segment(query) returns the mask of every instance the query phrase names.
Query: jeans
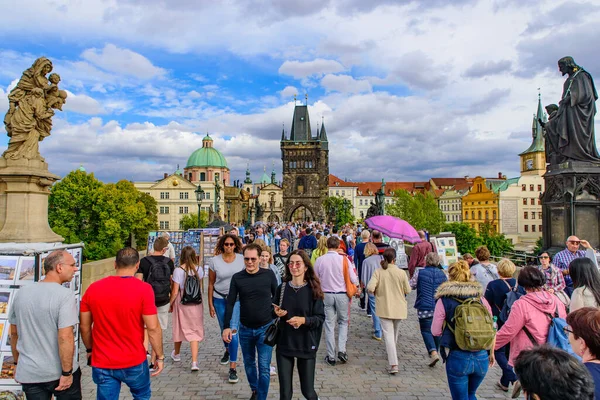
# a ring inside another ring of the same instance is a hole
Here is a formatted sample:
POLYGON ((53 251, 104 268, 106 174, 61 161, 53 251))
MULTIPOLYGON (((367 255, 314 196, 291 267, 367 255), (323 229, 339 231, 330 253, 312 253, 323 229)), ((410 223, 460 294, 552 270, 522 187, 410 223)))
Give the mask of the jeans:
POLYGON ((488 370, 489 362, 488 354, 485 350, 473 352, 458 350, 451 350, 446 361, 446 370, 449 388, 453 400, 478 400, 475 395, 478 388, 484 379, 488 370))
POLYGON ((253 392, 257 392, 257 400, 266 400, 268 393, 270 382, 270 366, 273 347, 264 344, 265 333, 271 322, 261 327, 254 329, 246 327, 240 323, 239 330, 239 340, 243 358, 245 371, 250 387, 253 392), (258 353, 258 369, 256 360, 258 353))
POLYGON ((348 335, 349 315, 349 299, 345 293, 336 294, 330 293, 324 293, 325 328, 327 355, 332 360, 336 360, 336 353, 335 326, 337 321, 338 329, 338 351, 346 353, 346 344, 348 335))
MULTIPOLYGON (((239 330, 240 320, 240 305, 238 300, 234 306, 232 317, 230 323, 230 327, 232 331, 232 338, 230 343, 223 342, 226 350, 229 352, 229 356, 230 362, 237 362, 238 346, 238 336, 237 331, 239 330)), ((221 332, 223 331, 226 306, 226 301, 227 300, 213 297, 213 303, 221 332)))
POLYGON ((425 345, 428 352, 430 354, 434 351, 439 352, 439 347, 440 337, 434 337, 431 332, 431 328, 433 319, 433 317, 428 318, 419 318, 419 322, 421 334, 425 345))
POLYGON ((509 344, 508 344, 494 352, 496 361, 498 365, 502 370, 502 376, 500 382, 503 386, 508 387, 510 383, 514 383, 517 379, 516 375, 512 367, 508 363, 509 348, 510 350, 509 344))
POLYGON ((302 395, 309 400, 317 400, 318 396, 314 388, 314 384, 316 360, 315 358, 308 358, 310 359, 289 357, 276 352, 276 356, 280 391, 280 400, 291 400, 293 393, 293 372, 295 359, 297 362, 298 372, 302 395))
POLYGON ((57 400, 82 400, 81 385, 81 370, 78 368, 73 374, 73 382, 71 386, 65 390, 59 391, 53 390, 58 386, 59 380, 41 383, 23 383, 22 386, 24 392, 28 400, 51 400, 52 396, 57 400))
POLYGON ((368 296, 368 301, 367 306, 368 314, 372 315, 374 335, 379 338, 381 338, 382 333, 381 328, 381 324, 380 319, 376 314, 375 300, 375 296, 374 295, 369 293, 368 296))
POLYGON ((151 397, 151 386, 148 362, 146 361, 132 367, 120 369, 107 369, 92 367, 92 377, 93 381, 97 386, 97 400, 111 400, 118 399, 120 394, 121 384, 124 383, 128 386, 134 400, 149 400, 151 397))
POLYGON ((279 247, 281 239, 277 239, 277 238, 273 241, 275 241, 275 254, 279 253, 280 251, 280 247, 279 247))

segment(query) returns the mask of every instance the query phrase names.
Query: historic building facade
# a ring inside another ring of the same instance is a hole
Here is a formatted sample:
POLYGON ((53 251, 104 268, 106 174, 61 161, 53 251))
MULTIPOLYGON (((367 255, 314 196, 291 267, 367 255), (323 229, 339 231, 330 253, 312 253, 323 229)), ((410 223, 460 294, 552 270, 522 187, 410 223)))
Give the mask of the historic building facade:
POLYGON ((295 105, 293 119, 289 139, 283 130, 280 144, 283 167, 283 219, 287 221, 308 220, 321 220, 325 218, 324 202, 328 193, 329 159, 328 141, 324 123, 314 137, 312 133, 307 105, 295 105))

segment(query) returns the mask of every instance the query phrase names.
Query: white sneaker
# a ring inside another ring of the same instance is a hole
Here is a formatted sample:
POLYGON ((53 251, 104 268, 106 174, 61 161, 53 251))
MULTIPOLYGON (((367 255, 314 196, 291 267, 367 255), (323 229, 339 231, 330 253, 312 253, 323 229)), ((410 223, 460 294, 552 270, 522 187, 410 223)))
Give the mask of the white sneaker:
POLYGON ((181 358, 180 354, 175 354, 174 350, 173 350, 170 355, 173 361, 178 362, 182 361, 181 360, 181 358))
POLYGON ((274 366, 270 366, 270 375, 272 376, 277 375, 276 368, 274 366))
POLYGON ((199 368, 197 362, 192 362, 191 370, 192 372, 199 371, 199 368))

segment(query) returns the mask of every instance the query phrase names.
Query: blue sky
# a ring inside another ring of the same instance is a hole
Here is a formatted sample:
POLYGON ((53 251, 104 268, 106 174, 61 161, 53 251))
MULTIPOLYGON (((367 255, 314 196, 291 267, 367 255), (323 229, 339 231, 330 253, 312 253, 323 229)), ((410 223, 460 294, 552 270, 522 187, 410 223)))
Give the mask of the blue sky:
MULTIPOLYGON (((596 77, 600 75, 600 58, 596 53, 600 2, 471 0, 413 2, 406 0, 307 0, 299 3, 282 0, 231 0, 224 2, 181 0, 88 0, 84 2, 25 0, 11 6, 11 13, 0 16, 0 110, 8 107, 7 95, 23 72, 38 56, 49 56, 69 95, 63 112, 55 116, 53 134, 40 145, 52 171, 62 176, 82 164, 105 182, 122 179, 155 180, 183 165, 207 132, 215 139, 215 146, 226 156, 234 179, 243 179, 247 163, 257 180, 265 165, 269 171, 273 162, 280 178, 281 165, 279 146, 282 124, 288 129, 292 118, 294 93, 301 102, 307 92, 313 132, 323 116, 330 141, 330 173, 353 180, 422 180, 432 177, 518 174, 518 154, 530 145, 532 114, 536 111, 539 87, 544 104, 558 102, 563 80, 556 68, 556 60, 568 54, 596 77)), ((7 146, 8 137, 1 135, 0 152, 7 146)))

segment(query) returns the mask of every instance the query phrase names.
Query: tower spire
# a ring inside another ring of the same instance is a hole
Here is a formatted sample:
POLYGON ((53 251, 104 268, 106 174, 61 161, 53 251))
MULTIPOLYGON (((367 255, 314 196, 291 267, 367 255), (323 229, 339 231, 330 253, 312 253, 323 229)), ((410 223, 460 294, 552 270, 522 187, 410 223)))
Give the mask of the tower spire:
POLYGON ((282 132, 281 141, 285 141, 286 140, 285 135, 285 125, 286 124, 282 123, 282 132))
POLYGON ((324 123, 324 118, 322 115, 322 120, 320 129, 318 137, 320 141, 325 142, 327 142, 328 141, 324 123))

